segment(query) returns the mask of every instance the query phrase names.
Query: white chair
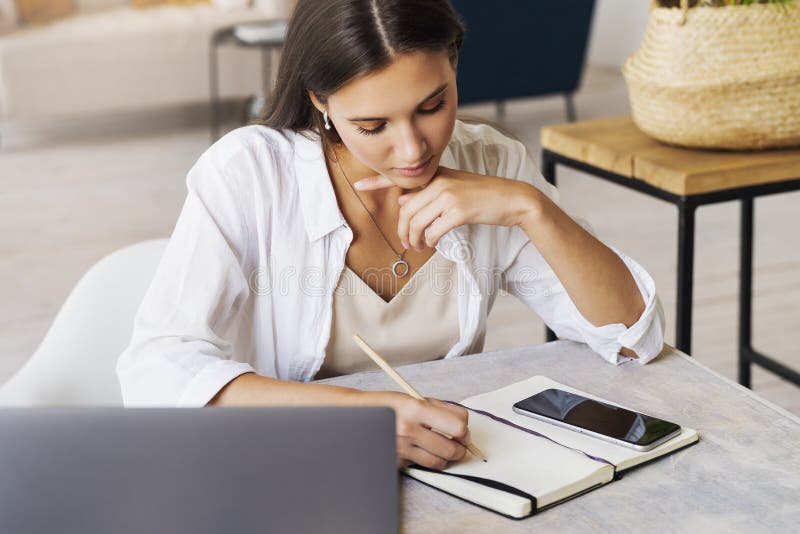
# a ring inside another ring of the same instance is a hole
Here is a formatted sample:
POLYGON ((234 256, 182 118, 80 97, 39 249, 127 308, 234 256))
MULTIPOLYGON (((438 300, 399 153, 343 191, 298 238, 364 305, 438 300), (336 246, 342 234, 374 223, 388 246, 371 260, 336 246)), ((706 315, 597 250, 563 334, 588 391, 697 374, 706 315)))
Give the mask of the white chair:
POLYGON ((115 370, 117 359, 130 341, 134 316, 151 281, 166 245, 166 238, 143 242, 118 250, 99 261, 83 276, 66 300, 37 350, 21 369, 0 388, 0 406, 90 405, 119 406, 123 403, 115 370))

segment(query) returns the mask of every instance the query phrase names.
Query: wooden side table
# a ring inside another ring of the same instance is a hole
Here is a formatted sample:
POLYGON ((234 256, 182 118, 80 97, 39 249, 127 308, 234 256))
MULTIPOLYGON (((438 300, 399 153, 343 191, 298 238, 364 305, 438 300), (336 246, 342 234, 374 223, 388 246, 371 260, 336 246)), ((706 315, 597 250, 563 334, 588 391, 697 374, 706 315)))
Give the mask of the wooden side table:
POLYGON ((800 150, 773 150, 745 152, 710 151, 679 148, 661 143, 643 134, 628 116, 545 127, 541 132, 543 176, 551 183, 556 184, 556 165, 560 164, 672 203, 678 207, 678 248, 676 348, 690 354, 691 344, 695 211, 700 206, 733 200, 741 201, 739 322, 739 382, 750 388, 752 364, 756 364, 800 386, 800 373, 754 350, 751 343, 752 305, 753 208, 756 197, 800 189, 800 150))

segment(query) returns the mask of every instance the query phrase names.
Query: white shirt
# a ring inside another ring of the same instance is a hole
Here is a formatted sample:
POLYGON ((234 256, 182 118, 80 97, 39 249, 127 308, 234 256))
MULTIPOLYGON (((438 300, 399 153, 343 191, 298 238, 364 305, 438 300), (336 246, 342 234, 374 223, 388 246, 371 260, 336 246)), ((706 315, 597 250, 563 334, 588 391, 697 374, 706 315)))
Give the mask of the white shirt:
MULTIPOLYGON (((311 381, 321 366, 330 335, 333 297, 353 235, 338 206, 317 133, 299 134, 255 125, 235 129, 209 148, 190 170, 187 179, 187 198, 153 280, 136 314, 131 342, 116 364, 125 405, 203 406, 232 379, 248 371, 284 380, 311 381)), ((560 338, 584 342, 607 361, 617 364, 630 359, 617 354, 622 346, 633 349, 644 364, 662 351, 664 318, 652 278, 640 265, 612 247, 632 273, 646 306, 641 318, 628 329, 622 323, 595 327, 582 316, 549 266, 521 228, 467 224, 447 232, 435 247, 443 257, 458 264, 459 341, 445 355, 445 359, 482 351, 488 314, 500 289, 507 290, 530 306, 560 338)), ((530 182, 556 201, 558 191, 544 180, 520 143, 487 126, 456 122, 453 135, 441 159, 441 166, 530 182)))

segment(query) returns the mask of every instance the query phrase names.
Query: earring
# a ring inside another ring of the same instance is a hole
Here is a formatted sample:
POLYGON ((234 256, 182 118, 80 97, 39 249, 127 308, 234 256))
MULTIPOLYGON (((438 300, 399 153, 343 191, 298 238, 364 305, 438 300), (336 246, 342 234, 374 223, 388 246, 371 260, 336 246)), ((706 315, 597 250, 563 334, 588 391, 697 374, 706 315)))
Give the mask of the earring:
POLYGON ((325 123, 324 126, 326 130, 330 130, 331 129, 331 125, 328 118, 328 113, 326 109, 323 114, 324 122, 325 123))

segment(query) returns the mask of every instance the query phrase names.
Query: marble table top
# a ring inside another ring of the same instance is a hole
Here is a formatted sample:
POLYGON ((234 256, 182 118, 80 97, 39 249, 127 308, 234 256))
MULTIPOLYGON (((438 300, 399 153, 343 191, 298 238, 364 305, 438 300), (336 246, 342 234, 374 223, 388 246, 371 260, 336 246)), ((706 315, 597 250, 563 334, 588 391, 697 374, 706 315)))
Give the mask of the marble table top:
MULTIPOLYGON (((401 531, 411 533, 464 532, 508 533, 557 530, 561 532, 610 531, 614 532, 641 531, 800 532, 800 419, 718 374, 675 349, 667 346, 661 356, 645 366, 632 361, 617 367, 607 363, 584 345, 566 340, 551 343, 398 367, 401 374, 425 396, 457 401, 476 394, 490 391, 535 375, 542 375, 621 405, 694 428, 700 433, 700 443, 626 474, 623 479, 523 520, 511 520, 460 500, 404 476, 401 483, 401 531)), ((366 390, 400 390, 384 372, 377 370, 319 381, 366 390)))

